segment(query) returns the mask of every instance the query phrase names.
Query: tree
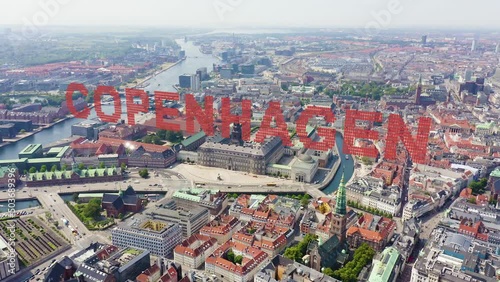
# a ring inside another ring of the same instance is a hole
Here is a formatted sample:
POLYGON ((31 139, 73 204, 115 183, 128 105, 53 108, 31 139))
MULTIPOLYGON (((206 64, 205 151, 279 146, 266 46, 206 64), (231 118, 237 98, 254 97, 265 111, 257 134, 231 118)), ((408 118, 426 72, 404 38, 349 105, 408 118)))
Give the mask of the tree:
POLYGON ((94 219, 98 217, 100 215, 101 209, 101 200, 99 199, 91 199, 87 205, 84 208, 82 212, 85 217, 94 219))
POLYGON ((472 190, 472 194, 475 195, 481 195, 485 193, 485 188, 487 185, 487 178, 483 178, 479 181, 473 181, 469 186, 472 190))
POLYGON ((99 164, 99 168, 103 169, 104 167, 105 169, 105 165, 104 162, 100 162, 99 164))
POLYGON ((122 162, 120 166, 122 171, 125 171, 127 167, 126 164, 122 162))
POLYGON ((52 219, 52 214, 49 212, 45 212, 45 216, 48 222, 49 221, 52 219))
POLYGON ((91 165, 87 167, 89 168, 87 169, 94 169, 95 167, 91 165))
POLYGON ((165 139, 170 142, 174 143, 178 143, 182 141, 183 140, 183 136, 181 131, 166 131, 165 139))
POLYGON ((362 243, 356 250, 354 253, 353 259, 347 263, 344 267, 334 271, 332 276, 343 281, 352 282, 357 281, 357 278, 362 269, 372 261, 375 251, 366 243, 362 243))
POLYGON ((334 271, 330 268, 325 268, 323 271, 324 274, 329 276, 333 277, 334 273, 334 271))
POLYGON ((309 199, 308 199, 304 197, 304 198, 301 199, 301 204, 304 208, 308 206, 309 202, 309 199))
POLYGON ((77 202, 78 198, 78 194, 77 193, 73 193, 72 197, 73 201, 73 202, 77 202))
POLYGON ((79 163, 81 164, 78 164, 78 169, 80 170, 84 170, 85 169, 85 165, 83 163, 79 163))
POLYGON ((145 143, 151 144, 152 142, 152 135, 148 135, 142 138, 142 142, 145 143))
POLYGON ((235 264, 239 264, 241 265, 243 258, 241 255, 239 255, 234 258, 234 262, 235 264))
POLYGON ((41 171, 42 173, 47 171, 47 166, 46 165, 42 165, 40 169, 40 173, 41 171))
POLYGON ((305 254, 307 250, 307 247, 311 241, 315 241, 318 237, 316 235, 308 234, 304 236, 303 240, 296 245, 288 248, 285 251, 284 256, 288 258, 298 262, 302 262, 302 258, 305 254))
POLYGON ((151 143, 153 144, 160 145, 162 143, 159 137, 155 135, 153 135, 151 139, 151 143))
POLYGON ((300 251, 297 247, 290 247, 286 249, 284 255, 285 257, 295 261, 300 261, 302 258, 303 257, 301 252, 300 251))
POLYGON ((156 132, 156 136, 157 136, 162 140, 166 140, 166 135, 167 131, 162 129, 163 130, 159 130, 156 132))
POLYGON ((57 229, 59 225, 59 222, 57 220, 53 222, 54 225, 57 229))
POLYGON ((57 171, 57 166, 55 165, 54 164, 51 168, 51 172, 53 172, 57 171))
POLYGON ((226 256, 228 261, 233 262, 234 262, 235 256, 233 251, 231 250, 233 249, 229 249, 226 256))
POLYGON ((27 133, 26 132, 26 130, 24 129, 22 129, 18 132, 21 134, 27 133))
POLYGON ((145 179, 149 177, 149 173, 147 169, 145 168, 139 171, 139 175, 143 178, 145 178, 145 179))
POLYGON ((29 169, 29 173, 36 173, 37 171, 38 170, 34 167, 32 167, 29 169))
POLYGON ((67 164, 63 164, 61 167, 62 172, 63 171, 66 171, 68 167, 67 164))
POLYGON ((124 215, 121 213, 119 213, 118 218, 118 219, 123 220, 124 215))
POLYGON ((373 163, 373 161, 368 157, 364 156, 361 158, 361 162, 362 161, 364 165, 372 165, 373 163))

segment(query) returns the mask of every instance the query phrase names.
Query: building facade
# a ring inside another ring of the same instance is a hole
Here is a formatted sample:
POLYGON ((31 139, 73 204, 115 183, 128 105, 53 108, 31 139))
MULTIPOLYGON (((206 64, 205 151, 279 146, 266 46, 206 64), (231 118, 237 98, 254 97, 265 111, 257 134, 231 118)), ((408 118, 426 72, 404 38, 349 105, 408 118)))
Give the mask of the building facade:
POLYGON ((209 222, 210 215, 208 210, 205 208, 199 207, 187 210, 181 208, 177 208, 175 201, 170 200, 161 206, 147 213, 147 215, 156 218, 173 224, 176 223, 180 225, 181 231, 181 235, 183 238, 187 238, 198 232, 199 230, 209 222))
POLYGON ((185 240, 179 245, 175 247, 174 252, 174 260, 175 262, 187 267, 190 269, 195 269, 200 267, 204 263, 206 258, 212 254, 215 250, 217 246, 217 239, 202 235, 196 234, 185 240))
POLYGON ((198 150, 198 163, 203 166, 216 167, 229 170, 249 172, 255 174, 265 175, 267 165, 278 161, 284 155, 284 147, 279 137, 272 137, 268 139, 262 144, 250 144, 244 145, 240 135, 239 139, 225 140, 221 142, 208 141, 201 145, 198 150))
POLYGON ((179 225, 156 220, 147 220, 142 222, 133 224, 132 226, 122 226, 113 228, 111 232, 111 237, 113 245, 124 248, 130 246, 147 250, 156 256, 166 257, 171 254, 176 245, 180 244, 182 240, 182 233, 179 225))

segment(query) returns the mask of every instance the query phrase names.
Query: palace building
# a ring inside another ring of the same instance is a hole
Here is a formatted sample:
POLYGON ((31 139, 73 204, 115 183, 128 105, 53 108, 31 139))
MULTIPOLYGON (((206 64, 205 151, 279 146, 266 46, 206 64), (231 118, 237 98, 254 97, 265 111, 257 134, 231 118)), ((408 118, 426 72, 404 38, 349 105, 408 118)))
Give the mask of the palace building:
POLYGON ((268 164, 276 163, 284 155, 284 148, 282 141, 279 137, 272 137, 267 139, 263 144, 250 142, 244 142, 242 138, 241 124, 234 124, 232 129, 231 138, 222 138, 219 136, 212 137, 199 147, 198 152, 198 163, 203 166, 214 167, 237 171, 242 171, 262 175, 266 174, 266 168, 268 164))

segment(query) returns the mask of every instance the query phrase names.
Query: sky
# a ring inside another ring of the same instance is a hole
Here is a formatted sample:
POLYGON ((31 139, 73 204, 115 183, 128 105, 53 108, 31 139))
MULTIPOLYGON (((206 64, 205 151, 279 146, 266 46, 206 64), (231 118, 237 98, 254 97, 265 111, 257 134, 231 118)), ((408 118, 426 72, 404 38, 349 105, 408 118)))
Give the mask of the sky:
POLYGON ((102 26, 133 26, 234 28, 235 27, 317 27, 332 28, 343 27, 370 28, 374 27, 385 28, 425 27, 444 28, 500 28, 500 0, 494 0, 314 0, 0 0, 0 25, 24 25, 47 26, 55 25, 102 26))

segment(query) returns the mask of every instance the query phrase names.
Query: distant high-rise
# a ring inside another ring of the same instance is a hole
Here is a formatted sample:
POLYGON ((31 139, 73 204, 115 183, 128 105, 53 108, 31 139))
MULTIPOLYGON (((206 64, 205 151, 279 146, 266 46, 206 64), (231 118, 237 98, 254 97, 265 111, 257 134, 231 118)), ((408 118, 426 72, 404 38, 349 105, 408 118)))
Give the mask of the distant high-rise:
POLYGON ((472 42, 471 47, 471 52, 474 52, 476 48, 476 41, 475 38, 472 42))
POLYGON ((472 81, 472 74, 473 74, 472 70, 468 69, 466 69, 464 75, 464 80, 467 81, 472 81))
POLYGON ((495 53, 498 54, 500 50, 500 43, 498 43, 496 44, 495 53))
POLYGON ((179 86, 182 88, 191 88, 191 75, 189 74, 184 74, 180 76, 179 77, 179 86))
POLYGON ((427 44, 427 35, 423 35, 421 41, 421 42, 423 45, 427 44))
POLYGON ((179 87, 182 88, 190 89, 194 91, 196 91, 200 90, 201 86, 200 80, 197 74, 184 74, 180 76, 179 77, 179 87))
POLYGON ((195 91, 199 91, 201 88, 201 79, 197 74, 193 74, 192 76, 191 74, 191 90, 195 91))
POLYGON ((181 59, 186 57, 186 53, 185 50, 181 50, 179 51, 178 52, 178 58, 181 59))
POLYGON ((208 76, 208 71, 206 67, 202 67, 202 68, 197 69, 196 73, 198 76, 200 80, 201 81, 206 80, 208 76))

